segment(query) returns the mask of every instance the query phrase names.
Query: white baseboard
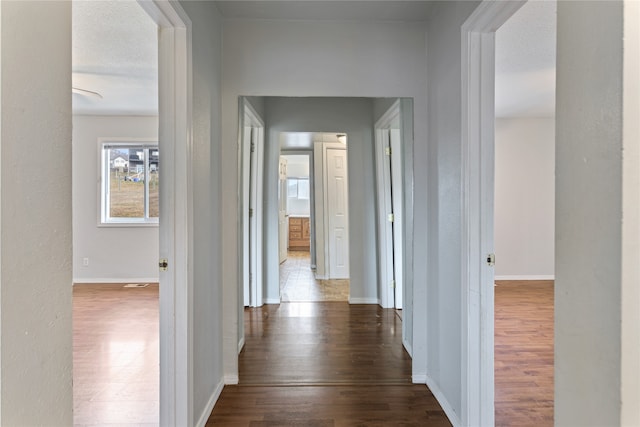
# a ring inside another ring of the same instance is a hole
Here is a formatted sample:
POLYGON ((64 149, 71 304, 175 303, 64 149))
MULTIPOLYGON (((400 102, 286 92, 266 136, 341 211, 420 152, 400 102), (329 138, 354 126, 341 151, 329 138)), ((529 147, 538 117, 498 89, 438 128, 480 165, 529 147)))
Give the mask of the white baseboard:
POLYGON ((238 355, 241 352, 245 344, 245 338, 244 336, 239 340, 238 347, 238 355))
POLYGON ((517 281, 538 280, 555 280, 555 275, 496 275, 494 279, 497 280, 510 280, 517 281))
POLYGON ((239 382, 239 378, 238 374, 225 374, 224 377, 224 384, 227 385, 237 385, 239 382))
POLYGON ((98 284, 102 283, 106 284, 117 283, 158 283, 160 278, 156 277, 154 278, 73 278, 73 284, 98 284))
POLYGON ((376 298, 354 298, 350 297, 348 301, 350 305, 351 304, 379 304, 380 302, 381 301, 376 298))
POLYGON ((414 384, 426 384, 427 382, 427 374, 412 374, 411 377, 411 382, 414 384))
POLYGON ((217 401, 224 387, 224 381, 220 381, 216 387, 203 411, 196 424, 196 427, 204 427, 206 424, 217 401))
POLYGON ((454 410, 451 405, 437 385, 435 381, 428 375, 426 375, 426 384, 427 386, 443 409, 449 420, 454 427, 458 427, 462 426, 461 420, 458 415, 454 410))
POLYGON ((264 304, 279 304, 281 303, 280 298, 267 298, 269 299, 264 299, 264 304))

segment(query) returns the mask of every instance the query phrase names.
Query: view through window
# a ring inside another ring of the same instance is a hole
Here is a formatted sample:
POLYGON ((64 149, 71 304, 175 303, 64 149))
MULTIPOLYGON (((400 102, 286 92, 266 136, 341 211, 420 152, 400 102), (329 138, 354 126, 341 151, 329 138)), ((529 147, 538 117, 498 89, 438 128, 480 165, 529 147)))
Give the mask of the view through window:
POLYGON ((157 141, 152 143, 102 143, 102 203, 101 222, 106 224, 113 223, 158 223, 159 213, 159 153, 157 141))

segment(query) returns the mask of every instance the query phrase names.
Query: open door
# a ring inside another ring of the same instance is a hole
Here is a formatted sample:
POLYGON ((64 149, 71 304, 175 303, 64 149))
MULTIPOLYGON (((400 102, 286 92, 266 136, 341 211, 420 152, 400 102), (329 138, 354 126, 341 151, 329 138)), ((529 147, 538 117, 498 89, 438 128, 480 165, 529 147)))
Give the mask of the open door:
POLYGON ((242 144, 241 150, 242 166, 241 170, 242 208, 241 214, 242 228, 242 278, 243 306, 257 307, 263 305, 263 265, 262 260, 263 244, 263 207, 261 202, 263 191, 263 162, 264 122, 245 98, 242 106, 243 120, 241 140, 242 144))
POLYGON ((402 150, 402 139, 400 127, 400 103, 398 100, 376 124, 376 157, 378 200, 378 224, 380 271, 379 271, 381 295, 381 303, 382 307, 403 309, 404 261, 404 226, 403 222, 404 214, 403 210, 404 202, 402 150))
POLYGON ((287 260, 288 234, 287 207, 287 159, 280 155, 279 164, 279 182, 278 193, 279 215, 279 263, 281 264, 287 260))

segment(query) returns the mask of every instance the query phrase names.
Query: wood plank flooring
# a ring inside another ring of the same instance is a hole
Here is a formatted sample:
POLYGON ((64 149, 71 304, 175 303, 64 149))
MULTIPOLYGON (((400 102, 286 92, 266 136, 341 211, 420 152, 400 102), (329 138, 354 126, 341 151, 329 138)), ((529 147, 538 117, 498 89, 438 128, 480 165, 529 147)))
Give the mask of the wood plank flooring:
MULTIPOLYGON (((247 343, 240 357, 240 386, 226 387, 209 421, 209 425, 234 426, 317 426, 448 425, 446 417, 425 385, 410 385, 410 363, 400 344, 401 327, 399 314, 373 306, 350 306, 346 303, 325 302, 321 303, 292 303, 247 310, 245 321, 247 343), (384 421, 390 416, 397 417, 397 422, 384 421)), ((158 288, 155 284, 142 289, 126 289, 119 285, 99 285, 74 286, 74 425, 156 426, 158 422, 158 288)), ((496 288, 495 342, 496 426, 551 426, 553 422, 553 282, 499 282, 496 288)))
POLYGON ((552 426, 554 409, 554 281, 497 281, 495 291, 495 354, 494 358, 495 376, 495 412, 496 426, 552 426))
POLYGON ((345 302, 321 302, 317 303, 286 303, 245 310, 245 347, 239 357, 240 385, 225 387, 206 425, 235 426, 445 426, 451 426, 442 409, 426 386, 411 384, 411 360, 401 344, 401 320, 394 309, 383 309, 375 305, 350 305, 345 302))
POLYGON ((157 426, 159 421, 159 343, 158 284, 151 284, 145 288, 124 288, 122 284, 77 284, 73 290, 73 370, 74 426, 157 426))

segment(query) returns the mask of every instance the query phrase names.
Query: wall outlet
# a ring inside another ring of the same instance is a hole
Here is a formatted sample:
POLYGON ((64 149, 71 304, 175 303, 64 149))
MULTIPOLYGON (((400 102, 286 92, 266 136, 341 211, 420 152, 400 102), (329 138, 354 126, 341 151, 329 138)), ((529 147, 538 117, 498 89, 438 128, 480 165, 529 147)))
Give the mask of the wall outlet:
POLYGON ((85 266, 85 267, 89 266, 89 259, 90 258, 87 257, 83 258, 83 266, 85 266))

